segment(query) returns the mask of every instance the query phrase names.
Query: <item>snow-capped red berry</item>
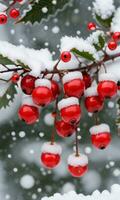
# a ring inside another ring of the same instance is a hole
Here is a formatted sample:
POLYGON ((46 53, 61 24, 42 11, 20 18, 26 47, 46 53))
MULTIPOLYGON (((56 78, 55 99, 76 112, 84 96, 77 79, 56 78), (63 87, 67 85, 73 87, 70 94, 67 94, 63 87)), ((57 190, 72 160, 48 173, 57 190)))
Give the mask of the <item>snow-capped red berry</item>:
POLYGON ((64 137, 68 137, 74 134, 76 130, 75 129, 72 125, 67 123, 62 120, 58 121, 56 121, 55 124, 56 131, 59 136, 64 137))
POLYGON ((92 30, 92 31, 96 29, 96 24, 93 22, 89 22, 87 26, 88 26, 88 30, 92 30))
POLYGON ((101 110, 102 110, 104 104, 103 99, 104 98, 102 98, 98 95, 97 88, 95 87, 90 87, 86 90, 85 91, 85 106, 88 112, 97 112, 101 110))
POLYGON ((88 159, 86 155, 82 154, 81 154, 78 156, 77 156, 74 154, 73 154, 69 156, 68 159, 68 169, 70 173, 73 177, 79 177, 83 176, 87 171, 88 169, 88 159))
POLYGON ((22 78, 21 83, 21 87, 23 92, 28 95, 32 94, 33 90, 35 87, 35 83, 36 77, 33 76, 28 74, 29 75, 26 75, 22 78))
POLYGON ((119 41, 120 39, 120 32, 114 32, 112 36, 112 37, 115 41, 119 41))
POLYGON ((31 96, 26 96, 23 100, 21 107, 19 109, 18 114, 20 119, 23 120, 28 124, 32 124, 36 122, 39 118, 39 110, 34 104, 32 100, 31 96))
POLYGON ((7 19, 8 19, 6 14, 2 13, 4 14, 0 14, 0 22, 1 26, 2 24, 6 24, 7 23, 7 19))
POLYGON ((14 9, 11 9, 9 13, 10 17, 16 19, 18 16, 19 18, 20 12, 18 9, 12 8, 14 9))
POLYGON ((110 128, 109 127, 107 124, 100 124, 95 126, 94 126, 90 128, 91 138, 92 143, 95 147, 100 149, 104 149, 110 144, 111 140, 110 128))
POLYGON ((54 100, 59 96, 60 92, 60 88, 57 82, 53 80, 52 79, 51 84, 52 96, 52 100, 54 100))
POLYGON ((61 53, 61 60, 64 62, 69 62, 71 59, 71 53, 69 51, 65 51, 61 53))
POLYGON ((116 42, 117 41, 110 41, 108 44, 108 48, 112 51, 116 49, 118 45, 116 42))
POLYGON ((85 84, 85 89, 86 89, 91 86, 92 80, 89 74, 85 71, 83 72, 82 72, 84 84, 85 84))
POLYGON ((19 80, 20 79, 20 75, 18 73, 14 73, 11 78, 12 83, 16 84, 19 80))
POLYGON ((45 79, 37 79, 35 82, 35 88, 32 93, 32 96, 34 103, 40 106, 44 106, 47 105, 51 102, 53 94, 52 96, 51 83, 49 80, 45 79))
POLYGON ((103 98, 110 98, 115 95, 117 94, 117 82, 116 78, 113 74, 109 73, 103 73, 105 74, 100 74, 99 79, 99 83, 97 89, 99 95, 103 98))
POLYGON ((82 73, 78 71, 73 71, 75 72, 70 72, 64 75, 62 80, 64 85, 64 91, 67 96, 71 96, 79 98, 83 95, 85 86, 84 83, 82 73))
POLYGON ((41 159, 42 163, 45 167, 50 169, 54 168, 60 163, 62 150, 60 145, 56 144, 57 143, 52 144, 49 142, 47 142, 43 144, 42 148, 41 152, 42 151, 41 155, 41 159))
POLYGON ((60 114, 62 118, 62 120, 66 122, 67 123, 71 124, 75 124, 79 122, 81 117, 81 110, 78 99, 75 97, 70 97, 68 98, 62 99, 58 104, 58 109, 60 110, 60 114))

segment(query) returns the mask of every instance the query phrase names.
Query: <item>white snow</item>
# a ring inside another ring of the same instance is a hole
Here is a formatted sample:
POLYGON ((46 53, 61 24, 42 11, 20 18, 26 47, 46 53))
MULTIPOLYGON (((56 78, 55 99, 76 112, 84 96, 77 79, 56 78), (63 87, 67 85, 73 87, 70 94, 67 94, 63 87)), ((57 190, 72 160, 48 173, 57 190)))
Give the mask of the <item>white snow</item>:
POLYGON ((95 14, 96 14, 102 18, 103 20, 107 19, 112 16, 115 11, 114 1, 112 0, 95 0, 93 3, 94 10, 95 14))
POLYGON ((90 130, 89 130, 92 135, 93 135, 105 132, 110 133, 110 129, 109 125, 105 124, 106 123, 101 123, 103 124, 96 125, 90 128, 90 130))
POLYGON ((117 83, 117 78, 113 75, 115 74, 109 73, 103 73, 99 75, 99 81, 113 81, 117 83))
POLYGON ((58 106, 59 111, 60 110, 66 107, 74 105, 79 105, 79 100, 75 97, 68 97, 70 98, 65 98, 60 101, 59 100, 58 106))
POLYGON ((36 106, 33 101, 32 98, 32 96, 28 95, 23 95, 22 98, 22 105, 25 105, 36 106))
POLYGON ((62 195, 58 193, 54 194, 54 196, 48 197, 43 197, 42 200, 119 200, 120 198, 120 185, 116 184, 114 184, 111 188, 111 192, 110 192, 106 190, 105 190, 101 193, 97 190, 92 193, 92 195, 88 195, 86 196, 82 194, 78 194, 74 191, 71 191, 62 195))
POLYGON ((98 96, 97 87, 98 86, 94 86, 87 88, 84 93, 84 95, 85 97, 98 96))
POLYGON ((76 153, 72 154, 68 157, 68 165, 75 166, 86 166, 88 163, 88 157, 86 155, 82 154, 81 153, 79 157, 74 154, 76 153))
POLYGON ((98 30, 96 31, 91 34, 90 35, 87 39, 87 40, 91 45, 94 44, 99 44, 99 38, 100 36, 105 37, 105 35, 103 31, 98 30))
POLYGON ((35 185, 35 181, 33 176, 29 174, 25 174, 27 175, 22 176, 20 180, 20 184, 22 188, 26 189, 30 189, 35 185))
POLYGON ((1 3, 0 4, 0 14, 6 10, 7 8, 7 6, 5 4, 1 3))
POLYGON ((62 81, 63 81, 63 85, 64 84, 72 80, 77 79, 83 79, 82 73, 79 71, 73 71, 75 72, 70 72, 64 75, 62 81))
POLYGON ((41 151, 43 152, 41 153, 48 153, 59 154, 59 156, 62 152, 62 150, 61 146, 55 143, 52 145, 51 142, 45 142, 42 147, 41 151))
POLYGON ((112 20, 111 27, 111 31, 114 32, 120 31, 120 19, 119 21, 120 17, 120 6, 116 11, 114 16, 112 20))
POLYGON ((82 38, 76 37, 71 37, 65 36, 61 38, 61 52, 65 51, 69 51, 73 49, 74 48, 78 49, 79 51, 84 52, 82 51, 88 52, 93 55, 93 57, 97 60, 99 60, 99 57, 97 52, 95 48, 87 41, 82 38))
POLYGON ((46 87, 50 89, 51 89, 51 82, 47 79, 43 79, 45 78, 41 79, 37 79, 35 82, 35 87, 41 86, 42 87, 46 87))
POLYGON ((45 113, 44 120, 44 121, 47 126, 52 126, 54 123, 55 119, 52 114, 53 113, 47 113, 46 115, 45 113))

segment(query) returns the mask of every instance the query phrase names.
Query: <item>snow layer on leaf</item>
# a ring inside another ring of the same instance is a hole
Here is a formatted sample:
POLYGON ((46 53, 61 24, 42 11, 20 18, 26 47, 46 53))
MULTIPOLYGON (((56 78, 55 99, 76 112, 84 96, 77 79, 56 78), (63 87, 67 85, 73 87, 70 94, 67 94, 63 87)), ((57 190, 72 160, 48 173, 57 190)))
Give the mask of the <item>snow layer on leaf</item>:
POLYGON ((88 52, 93 55, 93 58, 94 56, 95 60, 99 60, 99 57, 95 48, 87 41, 82 38, 76 37, 72 37, 64 36, 66 37, 62 37, 61 40, 61 52, 65 51, 69 51, 73 49, 74 48, 78 49, 80 52, 88 52))
POLYGON ((40 73, 40 72, 45 70, 46 69, 52 69, 53 64, 52 57, 50 53, 47 49, 36 50, 27 48, 21 45, 22 46, 16 46, 9 43, 8 42, 0 41, 0 54, 5 57, 6 57, 13 61, 13 62, 18 63, 18 60, 22 63, 27 66, 32 70, 34 74, 40 73))
POLYGON ((41 148, 42 153, 47 153, 60 154, 62 153, 62 149, 61 146, 55 143, 53 145, 49 142, 47 142, 43 144, 42 149, 41 148))
POLYGON ((111 27, 111 31, 114 32, 120 31, 120 6, 116 11, 114 16, 112 20, 111 27))
POLYGON ((98 44, 99 42, 99 36, 100 36, 104 37, 105 35, 103 31, 98 30, 96 31, 91 34, 90 35, 87 39, 87 41, 91 44, 98 44))
POLYGON ((114 1, 112 0, 96 0, 93 2, 94 12, 104 20, 107 19, 112 16, 115 10, 114 1))
POLYGON ((53 195, 54 196, 49 197, 45 197, 41 199, 44 200, 119 200, 120 198, 120 185, 116 184, 114 184, 111 188, 111 192, 110 192, 106 190, 105 190, 101 193, 97 190, 92 193, 92 195, 88 195, 86 196, 82 194, 78 194, 74 191, 69 191, 71 192, 62 195, 58 193, 53 195))
POLYGON ((88 163, 88 159, 86 155, 82 154, 81 153, 79 157, 74 154, 73 154, 69 156, 68 159, 68 164, 72 166, 86 166, 88 163))
POLYGON ((74 105, 79 105, 79 102, 77 98, 75 97, 68 97, 70 98, 65 98, 60 101, 59 100, 58 107, 59 111, 60 110, 66 107, 74 105))
POLYGON ((90 130, 89 130, 91 134, 96 134, 106 132, 110 133, 110 129, 109 125, 105 124, 98 124, 100 125, 96 125, 90 128, 90 130))

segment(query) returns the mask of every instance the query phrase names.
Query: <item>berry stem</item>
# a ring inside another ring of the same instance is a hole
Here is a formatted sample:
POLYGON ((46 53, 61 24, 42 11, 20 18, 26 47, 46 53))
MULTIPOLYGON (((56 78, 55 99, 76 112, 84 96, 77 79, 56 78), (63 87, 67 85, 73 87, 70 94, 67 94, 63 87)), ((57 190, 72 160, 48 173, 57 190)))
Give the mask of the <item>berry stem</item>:
POLYGON ((75 141, 76 139, 75 143, 76 149, 76 157, 79 157, 79 146, 78 133, 77 128, 76 128, 75 141))
POLYGON ((95 124, 98 125, 99 124, 98 115, 99 114, 95 113, 92 115, 94 116, 95 124))

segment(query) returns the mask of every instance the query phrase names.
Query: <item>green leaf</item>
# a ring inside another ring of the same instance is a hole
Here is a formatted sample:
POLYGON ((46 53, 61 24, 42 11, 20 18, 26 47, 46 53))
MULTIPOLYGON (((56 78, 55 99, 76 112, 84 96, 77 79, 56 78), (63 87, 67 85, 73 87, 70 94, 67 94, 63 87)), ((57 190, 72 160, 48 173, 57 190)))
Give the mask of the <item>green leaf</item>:
POLYGON ((26 65, 22 62, 19 60, 17 60, 17 64, 21 66, 23 69, 29 70, 30 69, 28 65, 26 65))
POLYGON ((16 64, 11 60, 9 58, 5 57, 4 56, 0 54, 0 64, 7 65, 15 64, 14 65, 16 64))
POLYGON ((0 98, 0 109, 4 107, 5 108, 8 106, 11 101, 13 102, 15 94, 17 94, 16 87, 15 89, 15 84, 13 84, 11 83, 4 95, 1 97, 0 98))
POLYGON ((112 20, 113 16, 113 15, 107 19, 105 19, 105 20, 101 18, 101 17, 96 14, 95 16, 97 21, 98 21, 99 24, 107 28, 109 28, 111 25, 112 20))
POLYGON ((93 55, 91 53, 83 51, 80 51, 75 48, 74 48, 70 51, 72 52, 77 55, 77 56, 82 57, 86 59, 91 61, 95 61, 95 59, 93 55))
POLYGON ((98 39, 99 40, 98 44, 93 43, 93 44, 97 51, 99 51, 103 49, 105 45, 105 40, 104 36, 100 35, 98 39))
POLYGON ((38 22, 40 23, 42 19, 48 19, 48 17, 54 15, 59 11, 62 9, 63 9, 64 5, 65 5, 69 2, 71 1, 67 0, 58 0, 56 4, 51 3, 54 1, 50 0, 46 0, 48 1, 43 0, 39 0, 38 2, 33 3, 31 11, 30 9, 23 18, 19 19, 17 23, 20 22, 26 22, 24 23, 31 22, 33 25, 33 23, 38 22), (47 8, 47 12, 42 12, 43 7, 44 8, 47 8))

